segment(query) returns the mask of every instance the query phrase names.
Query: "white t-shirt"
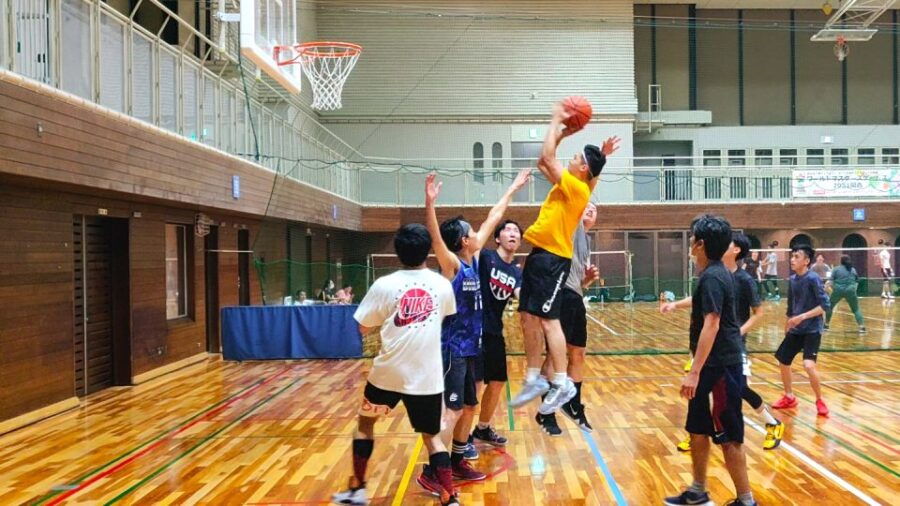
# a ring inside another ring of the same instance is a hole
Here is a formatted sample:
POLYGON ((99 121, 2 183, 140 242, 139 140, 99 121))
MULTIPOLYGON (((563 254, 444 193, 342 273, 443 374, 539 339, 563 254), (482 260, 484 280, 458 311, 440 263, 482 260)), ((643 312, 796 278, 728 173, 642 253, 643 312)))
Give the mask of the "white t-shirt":
POLYGON ((766 262, 767 262, 765 275, 777 275, 777 255, 774 251, 767 254, 766 262))
POLYGON ((444 384, 441 349, 441 327, 445 317, 456 313, 456 302, 451 283, 440 275, 427 269, 399 271, 377 279, 365 296, 353 316, 360 325, 367 327, 381 327, 381 349, 367 380, 379 389, 411 395, 432 395, 444 392, 444 384))
POLYGON ((881 263, 881 269, 891 269, 891 261, 890 263, 891 257, 890 253, 887 249, 883 249, 879 252, 879 256, 881 263))

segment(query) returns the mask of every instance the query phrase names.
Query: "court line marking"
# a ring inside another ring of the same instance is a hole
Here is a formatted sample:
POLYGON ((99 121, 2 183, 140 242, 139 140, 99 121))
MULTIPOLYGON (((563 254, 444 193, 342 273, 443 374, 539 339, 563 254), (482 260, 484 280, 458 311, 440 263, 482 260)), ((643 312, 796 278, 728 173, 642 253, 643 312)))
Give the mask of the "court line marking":
POLYGON ((508 417, 509 431, 515 431, 514 414, 513 409, 510 404, 511 402, 511 393, 509 383, 507 380, 505 386, 506 392, 508 417))
POLYGON ((260 379, 232 395, 223 399, 180 423, 164 431, 154 438, 140 444, 103 465, 92 470, 74 479, 69 483, 76 486, 65 491, 59 490, 45 495, 32 504, 39 505, 63 493, 63 497, 54 499, 50 504, 55 504, 85 488, 99 479, 112 473, 150 451, 164 442, 210 416, 219 413, 233 403, 243 398, 265 384, 291 369, 290 365, 267 379, 260 379), (107 467, 120 461, 138 450, 142 450, 111 469, 104 471, 107 467), (83 481, 92 476, 95 477, 85 482, 83 481), (93 476, 103 471, 101 476, 93 476))
POLYGON ((391 506, 401 506, 406 492, 413 472, 416 466, 420 452, 423 446, 423 440, 421 435, 417 440, 412 453, 409 459, 406 467, 401 478, 400 484, 392 502, 391 501, 391 506))
MULTIPOLYGON (((781 441, 780 446, 833 483, 837 484, 870 506, 881 506, 881 504, 863 492, 829 470, 785 441, 781 441)), ((765 436, 766 432, 760 425, 744 416, 745 423, 765 436)))
POLYGON ((620 334, 609 327, 594 317, 589 313, 587 313, 586 316, 598 324, 611 333, 616 336, 620 336, 620 334))
POLYGON ((230 423, 220 428, 164 464, 142 479, 105 503, 104 506, 114 504, 161 474, 167 469, 205 444, 216 436, 237 424, 240 420, 251 414, 259 408, 300 382, 303 378, 297 378, 292 381, 266 398, 256 402, 230 423))
MULTIPOLYGON (((887 320, 879 318, 866 315, 864 315, 864 320, 869 319, 886 323, 896 324, 900 322, 899 322, 892 320, 887 320)), ((834 311, 834 313, 842 314, 852 316, 856 316, 851 313, 843 311, 834 311)))
POLYGON ((627 506, 627 502, 624 497, 618 485, 608 467, 602 455, 596 442, 591 434, 582 429, 581 432, 605 478, 610 489, 616 501, 619 506, 627 506))

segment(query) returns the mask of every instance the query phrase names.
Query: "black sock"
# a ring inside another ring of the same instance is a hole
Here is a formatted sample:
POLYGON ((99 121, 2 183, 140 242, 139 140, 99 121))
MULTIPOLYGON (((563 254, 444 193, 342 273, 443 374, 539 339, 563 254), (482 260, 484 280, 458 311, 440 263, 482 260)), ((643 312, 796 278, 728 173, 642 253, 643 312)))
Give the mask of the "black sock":
POLYGON ((458 441, 454 439, 452 442, 451 465, 458 465, 463 459, 465 450, 467 446, 467 442, 463 441, 458 441))
POLYGON ((352 443, 352 450, 354 477, 359 487, 365 487, 365 475, 368 461, 373 451, 374 445, 374 441, 370 439, 354 439, 352 443))
POLYGON ((577 406, 582 406, 581 397, 582 383, 584 382, 578 381, 580 382, 575 382, 574 384, 576 388, 576 393, 572 400, 573 403, 577 406))

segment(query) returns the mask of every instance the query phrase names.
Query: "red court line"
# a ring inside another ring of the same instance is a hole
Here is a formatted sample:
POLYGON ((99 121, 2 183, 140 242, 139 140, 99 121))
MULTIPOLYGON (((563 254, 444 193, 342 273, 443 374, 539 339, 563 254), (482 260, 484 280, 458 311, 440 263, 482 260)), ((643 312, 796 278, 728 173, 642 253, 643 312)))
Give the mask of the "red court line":
POLYGON ((828 423, 835 423, 841 426, 846 430, 864 438, 886 449, 890 452, 896 455, 900 455, 900 450, 899 450, 888 445, 884 442, 838 420, 832 418, 828 418, 828 423))
POLYGON ((226 403, 198 418, 168 435, 156 441, 139 452, 120 462, 116 465, 100 473, 85 481, 80 483, 75 487, 56 497, 51 501, 47 503, 50 506, 59 504, 64 500, 81 491, 100 480, 110 476, 122 468, 158 447, 165 442, 173 439, 173 437, 202 421, 206 420, 211 415, 219 413, 237 401, 245 398, 256 390, 280 377, 293 368, 288 366, 245 392, 245 393, 232 399, 226 403))

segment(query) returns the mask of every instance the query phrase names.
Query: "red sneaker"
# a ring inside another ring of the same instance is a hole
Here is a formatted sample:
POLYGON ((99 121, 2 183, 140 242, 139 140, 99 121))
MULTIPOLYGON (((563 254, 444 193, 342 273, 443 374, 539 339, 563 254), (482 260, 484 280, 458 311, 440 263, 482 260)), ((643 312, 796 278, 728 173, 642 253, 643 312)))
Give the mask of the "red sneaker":
POLYGON ((482 481, 486 479, 486 474, 474 469, 468 461, 463 460, 458 464, 452 466, 452 471, 453 479, 463 481, 482 481))
POLYGON ((427 464, 423 469, 422 473, 416 478, 416 481, 420 486, 431 494, 439 497, 446 493, 434 474, 427 464))
POLYGON ((773 409, 786 409, 796 407, 798 403, 797 398, 794 396, 783 395, 779 400, 772 404, 773 409))
POLYGON ((822 399, 816 400, 816 404, 818 416, 824 416, 822 417, 828 416, 829 412, 828 408, 822 399))

